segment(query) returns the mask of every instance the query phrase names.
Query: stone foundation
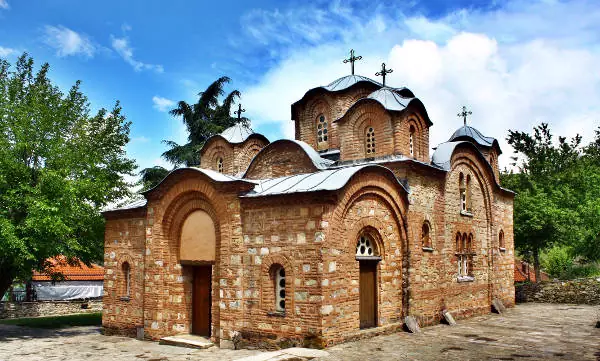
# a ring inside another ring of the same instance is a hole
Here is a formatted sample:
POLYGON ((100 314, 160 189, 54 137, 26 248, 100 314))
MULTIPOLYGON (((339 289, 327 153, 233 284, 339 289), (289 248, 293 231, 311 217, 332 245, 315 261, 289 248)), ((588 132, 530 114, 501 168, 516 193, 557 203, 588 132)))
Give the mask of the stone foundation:
POLYGON ((87 301, 81 300, 75 300, 73 301, 48 301, 26 302, 0 302, 0 319, 32 317, 52 316, 81 313, 92 313, 102 311, 102 300, 91 300, 87 301))

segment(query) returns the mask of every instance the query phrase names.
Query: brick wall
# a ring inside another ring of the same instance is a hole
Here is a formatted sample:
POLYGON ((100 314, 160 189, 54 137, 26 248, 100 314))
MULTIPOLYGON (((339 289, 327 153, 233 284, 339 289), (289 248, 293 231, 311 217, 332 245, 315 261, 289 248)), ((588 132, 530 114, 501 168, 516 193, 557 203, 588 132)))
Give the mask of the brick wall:
POLYGON ((218 167, 217 163, 219 158, 223 159, 223 173, 227 174, 236 175, 245 172, 254 157, 267 143, 264 138, 252 135, 243 142, 238 144, 231 144, 221 137, 214 137, 201 151, 200 167, 203 168, 218 171, 218 167))
POLYGON ((298 144, 288 141, 281 141, 273 143, 256 157, 255 161, 250 165, 245 176, 247 179, 260 179, 280 177, 294 174, 307 173, 313 172, 317 170, 312 161, 298 144))

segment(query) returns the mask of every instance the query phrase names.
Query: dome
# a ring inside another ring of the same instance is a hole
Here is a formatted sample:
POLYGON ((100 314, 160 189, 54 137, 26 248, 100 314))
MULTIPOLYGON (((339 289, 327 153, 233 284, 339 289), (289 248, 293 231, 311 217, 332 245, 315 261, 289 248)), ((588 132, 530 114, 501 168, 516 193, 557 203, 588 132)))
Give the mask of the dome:
POLYGON ((455 131, 448 141, 448 142, 452 142, 456 141, 465 140, 471 141, 481 146, 490 148, 496 145, 498 148, 500 154, 502 153, 499 146, 498 141, 492 137, 488 137, 484 136, 481 132, 474 128, 470 126, 464 125, 455 131))
POLYGON ((326 86, 320 87, 331 92, 344 90, 360 82, 369 82, 379 87, 383 87, 382 84, 372 79, 363 76, 357 75, 349 75, 340 78, 332 82, 326 86))
POLYGON ((235 125, 224 130, 220 135, 221 136, 230 143, 238 144, 243 142, 251 135, 255 132, 248 126, 239 123, 235 125))
POLYGON ((395 111, 401 111, 405 109, 410 101, 414 98, 414 95, 409 89, 405 88, 394 89, 394 88, 385 87, 371 93, 371 94, 367 96, 367 99, 372 99, 377 101, 383 105, 385 109, 395 111))

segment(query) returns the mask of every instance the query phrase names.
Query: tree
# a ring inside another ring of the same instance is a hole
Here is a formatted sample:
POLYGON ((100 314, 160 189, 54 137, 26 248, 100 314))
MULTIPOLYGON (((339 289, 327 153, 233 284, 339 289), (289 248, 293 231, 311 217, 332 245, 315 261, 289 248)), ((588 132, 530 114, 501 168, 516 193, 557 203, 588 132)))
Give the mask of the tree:
POLYGON ((541 252, 553 246, 564 246, 572 252, 572 256, 583 256, 591 260, 600 259, 600 247, 598 243, 600 226, 593 220, 600 216, 600 151, 600 133, 597 133, 595 142, 586 147, 581 146, 582 137, 578 135, 569 140, 561 136, 555 145, 549 126, 544 123, 534 128, 533 134, 511 130, 507 139, 521 159, 517 157, 512 159, 519 172, 502 173, 502 184, 507 187, 516 191, 514 207, 514 227, 516 248, 523 253, 532 257, 536 272, 536 277, 539 281, 540 259, 541 252))
POLYGON ((130 124, 121 113, 121 107, 118 101, 109 113, 104 108, 91 116, 89 102, 81 91, 79 80, 65 95, 48 78, 49 64, 43 64, 38 72, 34 74, 34 60, 25 53, 16 60, 14 68, 5 60, 0 61, 0 295, 4 294, 15 279, 28 280, 33 269, 43 272, 51 272, 47 259, 61 254, 72 263, 79 259, 86 263, 102 260, 104 221, 100 212, 106 205, 129 195, 129 184, 123 179, 123 175, 132 175, 136 163, 126 157, 124 146, 128 143, 130 124))
MULTIPOLYGON (((199 164, 199 156, 200 150, 207 139, 240 122, 244 125, 249 125, 249 119, 245 117, 231 117, 232 106, 240 96, 239 90, 234 90, 227 95, 221 104, 218 100, 225 94, 224 86, 231 81, 229 77, 223 76, 216 80, 203 91, 198 94, 199 98, 195 104, 189 104, 184 101, 179 101, 176 108, 171 110, 170 114, 177 117, 181 117, 188 131, 188 143, 181 145, 173 141, 166 140, 162 141, 170 148, 162 154, 163 158, 175 166, 183 165, 190 166, 199 164)), ((151 188, 163 178, 154 176, 158 174, 168 174, 168 170, 162 167, 154 167, 142 170, 140 174, 145 189, 151 188)))
POLYGON ((166 169, 160 166, 155 166, 150 168, 146 168, 139 172, 140 177, 141 176, 139 184, 142 185, 142 189, 146 190, 150 189, 156 185, 169 174, 169 170, 166 169))

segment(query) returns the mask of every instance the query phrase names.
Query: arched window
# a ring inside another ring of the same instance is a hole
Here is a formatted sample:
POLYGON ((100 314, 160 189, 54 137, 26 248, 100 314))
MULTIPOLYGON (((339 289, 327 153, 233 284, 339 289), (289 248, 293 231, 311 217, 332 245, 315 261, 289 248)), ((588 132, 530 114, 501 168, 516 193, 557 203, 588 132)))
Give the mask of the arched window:
POLYGON ((130 277, 131 275, 130 266, 128 262, 123 262, 122 267, 123 280, 124 288, 124 293, 125 297, 129 297, 130 295, 131 286, 130 277))
POLYGON ((222 157, 218 157, 216 163, 217 169, 219 173, 223 173, 224 168, 223 163, 223 159, 222 157))
POLYGON ((413 125, 410 126, 409 135, 409 153, 411 157, 413 157, 415 156, 414 145, 414 141, 415 129, 413 125))
POLYGON ((499 235, 499 248, 501 251, 505 251, 505 243, 504 234, 503 230, 500 230, 499 235))
POLYGON ((467 175, 466 182, 466 211, 471 214, 471 179, 470 175, 467 175))
POLYGON ((286 292, 285 287, 286 283, 285 276, 285 269, 280 265, 273 265, 272 277, 274 282, 275 302, 275 310, 279 312, 285 312, 286 300, 286 292))
POLYGON ((375 136, 375 132, 373 127, 368 127, 366 131, 365 142, 366 155, 369 156, 373 156, 375 153, 376 149, 375 136))
POLYGON ((369 256, 378 256, 378 255, 374 240, 368 234, 364 234, 360 236, 360 237, 357 243, 356 250, 356 256, 360 257, 369 256))
POLYGON ((328 123, 326 120, 325 116, 322 114, 317 117, 317 135, 318 143, 327 142, 329 137, 328 136, 328 123))
POLYGON ((456 250, 458 273, 458 281, 469 281, 473 280, 472 272, 473 251, 473 235, 471 234, 462 233, 458 232, 456 236, 456 250))
POLYGON ((460 201, 461 208, 461 212, 466 212, 467 210, 466 183, 465 178, 463 173, 460 173, 459 178, 460 201))
POLYGON ((428 221, 425 221, 422 226, 422 233, 421 237, 422 243, 422 247, 427 249, 431 249, 432 247, 431 237, 430 233, 431 229, 430 225, 428 221))

